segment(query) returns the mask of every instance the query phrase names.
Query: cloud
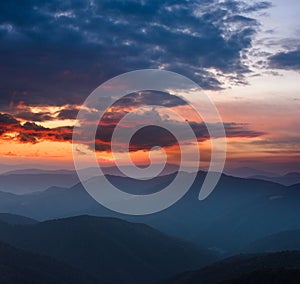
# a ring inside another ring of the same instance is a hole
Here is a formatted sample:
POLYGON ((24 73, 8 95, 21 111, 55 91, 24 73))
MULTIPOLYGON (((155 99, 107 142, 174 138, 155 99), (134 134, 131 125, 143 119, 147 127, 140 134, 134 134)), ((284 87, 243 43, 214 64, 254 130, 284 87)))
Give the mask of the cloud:
POLYGON ((118 106, 118 108, 137 107, 144 105, 159 105, 165 107, 172 107, 186 105, 187 103, 181 98, 180 97, 163 92, 150 90, 145 90, 143 91, 129 94, 123 97, 118 101, 114 104, 118 106))
POLYGON ((281 52, 269 57, 269 64, 271 68, 283 69, 288 70, 293 70, 300 71, 300 47, 299 49, 291 51, 281 52))
MULTIPOLYGON (((186 128, 186 125, 179 121, 173 120, 166 116, 161 116, 154 108, 150 111, 132 115, 127 124, 120 125, 123 132, 128 131, 128 127, 133 128, 135 133, 131 139, 130 144, 130 151, 148 150, 155 146, 166 147, 178 146, 178 142, 173 134, 166 129, 176 129, 185 139, 184 143, 188 143, 192 138, 186 128), (154 125, 158 125, 162 124, 165 128, 154 125), (138 130, 141 125, 146 126, 138 130)), ((33 122, 28 122, 22 123, 10 115, 0 113, 0 135, 3 139, 17 141, 21 143, 29 143, 33 144, 45 141, 68 142, 72 142, 72 135, 73 127, 67 126, 50 128, 44 127, 33 122)), ((111 146, 112 135, 118 123, 127 112, 113 112, 108 116, 104 116, 99 126, 95 140, 95 146, 97 151, 103 151, 110 152, 111 146)), ((246 124, 230 123, 225 123, 224 125, 227 137, 241 137, 248 138, 261 136, 265 134, 248 129, 246 124)), ((190 126, 194 132, 199 143, 210 139, 205 122, 190 122, 190 126)), ((127 151, 124 138, 121 134, 120 147, 120 151, 127 151)), ((212 127, 215 125, 209 125, 212 127)), ((88 142, 93 143, 93 141, 88 142)))
POLYGON ((67 141, 72 141, 72 133, 73 127, 69 126, 58 127, 54 128, 47 128, 39 125, 33 122, 27 122, 23 124, 12 116, 8 114, 4 114, 0 113, 0 137, 3 139, 16 141, 22 143, 29 143, 33 144, 38 143, 45 140, 52 141, 62 142, 67 141))
POLYGON ((127 71, 146 68, 163 68, 183 74, 194 80, 206 89, 221 89, 223 84, 209 70, 213 69, 236 78, 235 82, 244 82, 244 74, 250 71, 242 59, 242 52, 251 47, 251 41, 259 26, 251 13, 271 7, 269 2, 261 1, 251 4, 247 2, 229 0, 221 2, 217 0, 145 1, 90 1, 86 0, 70 1, 60 1, 56 0, 49 2, 35 0, 13 1, 0 2, 0 58, 1 62, 0 71, 2 75, 0 90, 0 105, 9 105, 13 96, 13 103, 18 104, 21 100, 27 105, 41 104, 50 105, 81 104, 86 96, 96 87, 107 79, 127 71))
POLYGON ((13 114, 16 115, 17 118, 31 121, 40 122, 49 121, 54 119, 54 118, 50 112, 40 112, 34 113, 29 109, 25 110, 19 111, 16 113, 13 114))
POLYGON ((78 108, 74 107, 67 107, 58 112, 57 118, 61 120, 72 119, 76 119, 78 112, 79 111, 78 108))
MULTIPOLYGON (((99 126, 96 136, 95 145, 95 149, 99 151, 105 151, 110 152, 112 136, 116 126, 120 127, 120 133, 117 137, 119 152, 127 151, 126 144, 126 134, 129 128, 134 130, 134 134, 130 141, 129 151, 148 150, 155 146, 166 147, 176 146, 178 142, 174 135, 166 129, 175 129, 184 139, 183 143, 189 143, 194 139, 186 127, 186 125, 179 121, 173 120, 168 117, 161 117, 155 109, 141 114, 135 114, 128 118, 127 123, 117 124, 125 114, 124 113, 120 114, 115 113, 111 114, 107 121, 105 115, 99 126), (160 126, 157 125, 164 125, 164 129, 160 126)), ((242 124, 231 122, 227 123, 224 123, 224 126, 227 138, 249 138, 260 137, 266 134, 266 133, 249 129, 247 124, 242 124)), ((198 142, 202 142, 216 137, 210 137, 207 129, 207 125, 203 122, 192 122, 188 122, 196 137, 198 142)), ((208 123, 209 127, 213 128, 217 125, 208 123)), ((93 141, 89 141, 92 146, 93 141)))
MULTIPOLYGON (((211 139, 207 129, 207 125, 212 129, 216 129, 216 124, 202 122, 198 113, 181 98, 164 92, 141 91, 124 96, 113 104, 103 115, 99 123, 98 112, 96 109, 83 109, 80 115, 80 122, 81 128, 80 132, 81 142, 93 149, 94 139, 90 139, 95 124, 99 124, 96 133, 95 146, 97 151, 106 151, 110 153, 112 137, 117 125, 121 132, 118 134, 119 151, 127 151, 126 140, 129 130, 135 133, 131 139, 130 144, 130 151, 147 150, 155 146, 168 147, 176 145, 178 143, 175 137, 167 129, 173 129, 183 137, 184 143, 188 143, 196 137, 199 143, 211 139), (177 113, 185 122, 184 124, 173 112, 167 113, 164 107, 177 113), (195 136, 191 136, 190 132, 190 128, 194 131, 195 136), (189 123, 190 127, 187 127, 186 123, 189 123)), ((265 135, 265 133, 248 129, 248 125, 230 122, 226 122, 224 126, 227 138, 251 138, 265 135)))
MULTIPOLYGON (((207 129, 207 125, 212 129, 217 125, 209 123, 206 125, 192 107, 187 104, 182 98, 163 92, 146 90, 128 94, 112 104, 110 108, 106 110, 100 122, 98 120, 98 109, 82 109, 80 124, 83 130, 80 136, 84 143, 92 148, 94 140, 84 141, 85 137, 88 137, 92 126, 98 125, 95 140, 96 150, 110 152, 112 136, 117 125, 123 133, 119 137, 119 151, 127 151, 125 139, 129 129, 135 133, 131 139, 130 144, 130 151, 148 150, 155 146, 166 147, 176 146, 178 142, 172 133, 166 129, 176 129, 176 133, 180 133, 184 143, 191 143, 190 141, 194 139, 186 125, 188 122, 196 137, 198 142, 202 142, 211 139, 207 129), (170 109, 174 111, 186 121, 184 123, 171 113, 167 113, 164 108, 170 109), (121 119, 128 115, 125 121, 121 119)), ((30 118, 35 118, 34 114, 30 115, 30 108, 22 107, 20 112, 17 111, 14 116, 7 114, 0 114, 1 135, 7 139, 11 139, 16 140, 22 143, 36 143, 47 140, 52 141, 72 142, 72 134, 73 128, 68 126, 49 128, 40 125, 30 120, 21 123, 20 116, 30 118), (26 113, 28 115, 19 115, 26 113)), ((248 124, 231 123, 226 122, 224 126, 227 138, 250 138, 264 135, 265 133, 254 131, 248 128, 248 124)), ((39 121, 46 115, 59 120, 72 119, 76 118, 78 110, 78 106, 70 105, 66 105, 57 112, 57 108, 47 111, 41 111, 37 113, 39 121)))
POLYGON ((51 107, 43 107, 37 106, 37 108, 31 107, 24 105, 16 107, 11 107, 3 108, 3 112, 9 112, 15 119, 19 119, 23 121, 40 122, 44 122, 56 120, 75 120, 80 106, 72 105, 67 104, 60 107, 61 108, 51 107))
POLYGON ((19 123, 19 121, 14 118, 14 117, 9 114, 4 114, 0 113, 0 124, 2 127, 7 126, 14 125, 18 125, 19 123))
POLYGON ((256 131, 249 129, 248 128, 248 124, 242 123, 238 123, 231 122, 227 123, 224 123, 224 124, 226 135, 229 138, 239 137, 244 138, 251 138, 258 137, 268 134, 265 132, 260 131, 256 131))
POLYGON ((0 136, 6 132, 10 129, 14 128, 19 126, 19 121, 15 119, 15 118, 8 114, 4 114, 0 113, 0 136))
POLYGON ((3 154, 4 156, 13 157, 17 156, 18 155, 10 151, 8 152, 7 152, 3 154))

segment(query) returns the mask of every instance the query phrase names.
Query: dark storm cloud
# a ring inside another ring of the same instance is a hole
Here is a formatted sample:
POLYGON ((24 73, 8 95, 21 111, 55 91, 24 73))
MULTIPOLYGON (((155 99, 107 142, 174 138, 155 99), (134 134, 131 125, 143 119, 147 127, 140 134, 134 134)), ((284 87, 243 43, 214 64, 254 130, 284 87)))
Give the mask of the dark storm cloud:
POLYGON ((78 113, 78 109, 73 107, 67 107, 65 108, 60 111, 59 112, 57 116, 57 118, 61 120, 70 119, 76 119, 78 113))
POLYGON ((249 71, 247 66, 242 62, 241 52, 251 46, 251 40, 258 27, 258 23, 247 14, 270 7, 268 2, 258 2, 251 4, 241 1, 226 1, 220 4, 218 0, 144 1, 90 1, 86 0, 64 1, 11 0, 0 2, 0 54, 1 66, 0 105, 9 105, 13 97, 13 102, 23 101, 27 104, 47 104, 51 105, 80 104, 92 90, 107 79, 124 72, 137 69, 162 67, 186 75, 207 89, 217 89, 222 87, 221 83, 208 69, 213 68, 224 74, 230 74, 237 77, 236 82, 243 82, 245 73, 249 71))
POLYGON ((271 68, 275 68, 289 70, 295 70, 300 71, 300 47, 299 49, 291 51, 283 52, 278 53, 270 57, 269 58, 269 64, 271 68))

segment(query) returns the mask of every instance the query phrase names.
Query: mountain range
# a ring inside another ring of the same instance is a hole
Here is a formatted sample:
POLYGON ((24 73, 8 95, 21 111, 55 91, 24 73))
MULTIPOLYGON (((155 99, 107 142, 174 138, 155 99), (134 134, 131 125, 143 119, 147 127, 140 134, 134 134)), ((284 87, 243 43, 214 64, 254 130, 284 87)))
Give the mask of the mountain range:
POLYGON ((251 178, 275 182, 284 185, 289 186, 300 183, 300 173, 296 172, 291 172, 284 175, 279 176, 275 176, 271 177, 263 175, 259 175, 251 176, 251 178))
POLYGON ((269 181, 281 184, 287 186, 288 186, 300 183, 300 173, 298 172, 289 172, 284 174, 280 174, 266 171, 260 170, 254 168, 246 167, 241 167, 239 168, 225 169, 224 173, 235 177, 248 178, 263 180, 269 181))
MULTIPOLYGON (((48 267, 53 267, 63 279, 65 271, 77 270, 79 280, 72 283, 153 283, 171 281, 167 283, 199 283, 201 277, 201 283, 272 283, 270 279, 289 279, 291 284, 299 275, 299 267, 288 263, 298 264, 298 252, 277 252, 288 250, 300 250, 300 184, 286 186, 275 182, 252 178, 240 178, 222 174, 220 181, 210 196, 202 202, 197 199, 206 173, 199 171, 192 187, 182 199, 168 209, 158 213, 142 216, 130 216, 113 212, 99 204, 90 196, 79 182, 70 187, 52 186, 42 191, 20 194, 0 191, 0 222, 0 256, 10 255, 19 263, 18 255, 29 259, 29 264, 42 257, 41 263, 49 262, 48 267), (279 264, 273 265, 272 259, 277 259, 279 264), (82 277, 86 277, 89 282, 81 282, 82 277), (212 263, 220 258, 227 258, 218 262, 212 263), (242 252, 247 254, 238 255, 242 252)), ((122 190, 134 194, 147 194, 160 191, 176 177, 175 172, 148 180, 136 180, 117 175, 98 176, 100 186, 105 178, 122 190)), ((15 283, 24 283, 35 274, 34 265, 25 268, 20 273, 19 266, 12 267, 12 261, 1 266, 3 284, 7 280, 14 279, 15 283)), ((30 176, 33 181, 37 174, 46 180, 45 176, 73 176, 73 171, 55 172, 51 170, 33 170, 27 169, 2 174, 0 178, 14 176, 21 186, 23 176, 30 176)), ((43 279, 49 270, 41 271, 36 279, 43 279)), ((190 178, 191 173, 184 173, 186 179, 190 178)), ((49 278, 50 283, 56 279, 49 278)))
POLYGON ((13 225, 28 225, 35 224, 39 221, 37 221, 31 218, 25 217, 20 215, 5 213, 0 213, 0 221, 13 225))
MULTIPOLYGON (((56 220, 51 220, 39 223, 23 225, 18 225, 0 222, 0 240, 22 250, 29 251, 36 255, 43 255, 60 262, 90 274, 101 283, 153 283, 177 273, 203 266, 217 259, 212 252, 177 238, 168 236, 144 224, 136 224, 113 218, 94 217, 86 215, 56 220)), ((89 283, 78 280, 73 283, 89 283)), ((34 266, 37 271, 42 264, 34 266)), ((0 257, 5 258, 5 254, 1 255, 0 249, 0 257)), ((61 279, 58 283, 64 283, 61 279)))
MULTIPOLYGON (((0 192, 0 207, 2 212, 22 215, 39 220, 44 220, 85 214, 120 218, 128 221, 147 224, 165 233, 214 249, 220 253, 229 254, 237 252, 256 240, 278 232, 300 228, 300 221, 298 217, 300 213, 300 184, 288 187, 271 182, 252 179, 239 178, 223 175, 218 185, 211 195, 203 201, 198 201, 198 194, 205 176, 206 172, 199 172, 194 184, 187 194, 178 202, 166 210, 158 213, 144 216, 131 216, 119 214, 111 211, 102 206, 89 196, 81 184, 68 188, 52 187, 42 192, 22 195, 0 192)), ((161 186, 169 183, 174 178, 175 174, 160 176, 149 181, 135 181, 125 177, 107 176, 111 181, 129 192, 143 194, 160 190, 161 186)), ((186 179, 190 174, 186 173, 186 179)))
POLYGON ((79 183, 79 179, 75 171, 69 170, 58 170, 36 169, 31 169, 22 169, 10 170, 0 174, 0 191, 18 194, 23 194, 36 192, 43 191, 52 186, 65 187, 70 187, 78 183, 79 183))
MULTIPOLYGON (((71 187, 80 182, 77 172, 74 170, 53 170, 49 169, 21 168, 22 169, 8 170, 0 174, 0 191, 18 194, 23 194, 43 191, 50 187, 56 186, 57 187, 71 187)), ((100 172, 98 168, 84 168, 78 170, 82 179, 87 180, 100 175, 100 172)), ((106 167, 101 170, 107 175, 118 177, 124 177, 124 174, 116 167, 106 167)), ((160 174, 162 176, 174 173, 178 170, 178 166, 170 164, 167 164, 160 174)), ((0 169, 1 171, 1 164, 0 169)))
POLYGON ((224 171, 225 174, 237 177, 245 178, 249 178, 253 176, 264 176, 269 177, 269 178, 278 176, 278 174, 273 172, 262 170, 256 169, 258 168, 244 167, 239 167, 235 168, 225 168, 224 171))
MULTIPOLYGON (((35 192, 44 191, 50 187, 64 187, 68 188, 73 186, 80 182, 76 170, 59 170, 43 169, 27 168, 23 169, 8 170, 0 175, 0 191, 18 194, 34 193, 35 192)), ((258 170, 250 168, 240 168, 238 169, 226 170, 229 176, 269 181, 283 185, 288 186, 300 183, 300 173, 296 172, 280 175, 273 173, 258 170)), ((83 180, 87 180, 95 177, 99 177, 99 168, 82 168, 84 169, 79 169, 80 175, 83 180)), ((113 181, 118 177, 125 177, 125 175, 116 167, 106 167, 102 170, 107 177, 114 176, 113 181)), ((171 164, 167 164, 159 176, 161 177, 174 174, 178 170, 178 166, 171 164)), ((135 193, 135 188, 129 187, 133 189, 133 193, 135 193)), ((148 184, 148 188, 153 186, 148 184)))
MULTIPOLYGON (((119 283, 133 283, 192 284, 196 283, 207 284, 250 284, 299 283, 300 275, 300 251, 285 251, 270 253, 240 254, 217 261, 215 255, 210 251, 173 237, 168 236, 146 225, 129 222, 114 218, 95 217, 86 215, 40 222, 17 215, 1 214, 1 219, 7 221, 0 221, 0 283, 8 284, 67 283, 77 284, 102 283, 112 284, 119 283)), ((287 241, 293 235, 295 241, 300 231, 284 232, 275 237, 270 236, 264 245, 271 242, 276 243, 280 238, 287 241)))

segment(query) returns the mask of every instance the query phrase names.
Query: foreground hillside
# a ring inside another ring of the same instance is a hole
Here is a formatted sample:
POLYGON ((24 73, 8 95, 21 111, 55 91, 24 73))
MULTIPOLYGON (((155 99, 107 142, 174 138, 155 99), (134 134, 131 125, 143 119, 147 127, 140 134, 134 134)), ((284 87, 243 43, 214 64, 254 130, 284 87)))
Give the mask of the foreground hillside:
POLYGON ((208 284, 226 283, 234 284, 252 283, 259 284, 271 284, 296 283, 300 283, 300 278, 296 278, 300 275, 300 252, 294 251, 285 251, 287 252, 282 252, 266 254, 258 254, 240 255, 232 257, 195 271, 186 272, 176 276, 164 283, 170 284, 197 284, 195 283, 208 284))
MULTIPOLYGON (((265 284, 300 283, 300 251, 287 251, 271 253, 253 254, 241 254, 216 262, 216 258, 211 252, 184 241, 166 235, 144 224, 136 224, 113 218, 104 218, 89 216, 80 216, 62 219, 39 222, 16 215, 0 214, 0 216, 5 216, 6 222, 0 221, 0 284, 70 283, 76 284, 95 283, 101 283, 113 284, 117 283, 178 284, 251 284, 265 284)), ((268 237, 274 239, 275 243, 281 235, 283 243, 297 238, 299 231, 294 231, 268 237)))
POLYGON ((4 222, 0 223, 0 239, 18 248, 49 256, 79 268, 99 279, 100 283, 150 283, 189 269, 195 269, 216 260, 210 252, 186 242, 168 236, 143 224, 135 224, 112 218, 104 218, 88 216, 80 216, 70 218, 48 221, 30 225, 11 225, 4 222))
POLYGON ((82 283, 93 284, 100 283, 95 278, 80 270, 71 267, 63 263, 48 257, 35 254, 15 248, 0 241, 0 283, 3 284, 49 284, 62 283, 67 284, 82 283))
POLYGON ((285 283, 292 284, 299 284, 300 282, 300 269, 278 268, 276 269, 265 269, 244 274, 241 276, 237 278, 223 281, 219 282, 219 284, 251 284, 249 283, 258 284, 281 284, 285 283))

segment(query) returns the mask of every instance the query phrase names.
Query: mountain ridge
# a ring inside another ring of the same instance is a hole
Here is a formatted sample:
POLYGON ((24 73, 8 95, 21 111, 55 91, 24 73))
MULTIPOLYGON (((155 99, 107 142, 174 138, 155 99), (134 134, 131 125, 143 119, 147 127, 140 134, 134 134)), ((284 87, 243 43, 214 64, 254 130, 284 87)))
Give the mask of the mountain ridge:
MULTIPOLYGON (((230 257, 198 270, 185 272, 165 281, 164 284, 193 284, 197 283, 206 284, 230 283, 232 279, 241 277, 248 273, 256 273, 263 270, 270 269, 281 269, 283 268, 300 270, 300 251, 284 251, 283 252, 256 254, 242 254, 230 257)), ((232 281, 232 283, 241 283, 237 281, 237 282, 232 281)), ((275 282, 266 282, 270 284, 275 282)), ((257 282, 249 282, 253 284, 257 282)))
POLYGON ((83 215, 67 218, 50 220, 32 225, 17 225, 13 226, 0 222, 0 239, 16 247, 36 253, 49 256, 57 260, 79 268, 96 277, 100 278, 109 283, 149 283, 189 268, 201 266, 213 262, 216 258, 212 252, 177 238, 171 237, 144 224, 137 224, 115 218, 83 215))
POLYGON ((97 279, 77 268, 76 269, 62 262, 57 261, 50 257, 44 256, 20 249, 14 247, 0 241, 0 282, 3 284, 30 284, 55 284, 59 283, 70 284, 78 283, 83 284, 94 284, 99 283, 99 279, 97 279))

